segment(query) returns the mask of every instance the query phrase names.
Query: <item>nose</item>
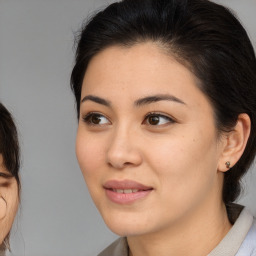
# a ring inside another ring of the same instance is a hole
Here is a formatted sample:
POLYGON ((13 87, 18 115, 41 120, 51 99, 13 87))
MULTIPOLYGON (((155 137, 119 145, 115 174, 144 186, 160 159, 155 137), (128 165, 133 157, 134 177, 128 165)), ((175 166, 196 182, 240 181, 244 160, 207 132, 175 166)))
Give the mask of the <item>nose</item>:
POLYGON ((107 161, 109 165, 116 169, 123 169, 127 167, 132 167, 139 166, 142 162, 142 157, 141 153, 139 149, 138 140, 136 140, 136 132, 125 128, 121 128, 116 130, 117 131, 113 133, 112 141, 111 139, 107 152, 107 161))

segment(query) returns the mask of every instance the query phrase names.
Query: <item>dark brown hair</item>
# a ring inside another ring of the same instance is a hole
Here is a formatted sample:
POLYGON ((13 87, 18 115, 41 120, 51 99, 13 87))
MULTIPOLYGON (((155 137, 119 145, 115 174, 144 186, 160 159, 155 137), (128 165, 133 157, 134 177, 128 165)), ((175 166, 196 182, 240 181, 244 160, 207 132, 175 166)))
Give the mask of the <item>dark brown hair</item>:
POLYGON ((197 77, 201 81, 199 87, 212 104, 215 114, 216 127, 219 132, 230 131, 236 124, 239 114, 247 113, 251 120, 251 133, 245 150, 239 161, 224 175, 223 201, 227 204, 234 201, 240 193, 240 180, 252 163, 256 152, 256 62, 254 50, 245 30, 236 17, 227 8, 207 0, 124 0, 110 5, 104 10, 98 13, 88 21, 82 29, 78 39, 75 63, 71 77, 71 87, 76 98, 77 114, 79 118, 82 82, 88 65, 93 56, 108 47, 114 45, 131 46, 137 43, 148 41, 158 42, 180 62, 188 67, 197 77))

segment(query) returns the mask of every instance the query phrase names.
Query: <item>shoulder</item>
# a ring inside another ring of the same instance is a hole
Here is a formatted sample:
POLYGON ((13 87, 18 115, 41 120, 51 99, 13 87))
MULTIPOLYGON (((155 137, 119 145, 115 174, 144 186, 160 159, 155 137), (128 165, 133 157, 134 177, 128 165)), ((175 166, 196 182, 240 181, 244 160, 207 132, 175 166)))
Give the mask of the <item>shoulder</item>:
POLYGON ((100 253, 98 256, 128 256, 128 247, 126 238, 122 237, 124 238, 120 238, 115 241, 100 253))
POLYGON ((256 256, 256 219, 254 218, 253 222, 250 229, 245 238, 239 250, 236 255, 237 256, 241 256, 245 255, 256 256))

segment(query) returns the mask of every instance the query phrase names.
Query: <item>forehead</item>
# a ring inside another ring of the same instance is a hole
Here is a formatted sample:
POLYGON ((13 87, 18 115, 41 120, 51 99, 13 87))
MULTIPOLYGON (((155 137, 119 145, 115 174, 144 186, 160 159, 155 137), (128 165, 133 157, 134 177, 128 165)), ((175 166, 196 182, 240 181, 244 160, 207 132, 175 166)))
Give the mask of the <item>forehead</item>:
MULTIPOLYGON (((167 71, 170 73, 175 73, 171 71, 175 68, 175 72, 181 71, 180 66, 185 72, 185 68, 181 65, 169 54, 168 54, 156 44, 151 42, 147 42, 133 45, 129 47, 119 46, 112 46, 105 49, 92 58, 89 64, 85 76, 86 81, 91 78, 98 81, 106 78, 115 80, 121 82, 128 79, 130 76, 130 80, 136 80, 141 79, 145 80, 149 76, 157 78, 161 78, 161 74, 166 71, 166 70, 170 64, 172 68, 167 71)), ((190 71, 186 69, 188 75, 191 79, 195 79, 194 75, 190 71)), ((178 79, 178 73, 177 76, 178 79)))
POLYGON ((170 93, 177 97, 190 104, 195 104, 199 102, 209 103, 207 98, 201 91, 198 86, 199 82, 195 75, 187 68, 178 62, 169 54, 156 44, 151 42, 147 42, 134 45, 130 47, 114 46, 105 49, 92 58, 89 64, 84 77, 81 96, 83 97, 89 94, 96 94, 101 97, 109 96, 113 97, 117 95, 138 98, 147 94, 166 94, 170 93))

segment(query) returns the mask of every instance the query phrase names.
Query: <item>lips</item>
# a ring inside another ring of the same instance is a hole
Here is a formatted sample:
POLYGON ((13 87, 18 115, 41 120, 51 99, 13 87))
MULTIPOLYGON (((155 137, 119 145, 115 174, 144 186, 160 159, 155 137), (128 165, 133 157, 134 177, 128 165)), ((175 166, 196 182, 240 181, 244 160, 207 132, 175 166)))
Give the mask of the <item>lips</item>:
POLYGON ((107 197, 113 202, 119 204, 130 204, 149 195, 153 188, 131 180, 124 180, 120 181, 114 180, 110 180, 105 183, 103 187, 105 189, 107 197))
POLYGON ((149 190, 153 188, 142 184, 135 181, 129 180, 124 180, 120 181, 116 180, 109 180, 111 181, 107 181, 104 185, 104 188, 109 189, 124 189, 122 190, 130 189, 145 190, 149 190))

